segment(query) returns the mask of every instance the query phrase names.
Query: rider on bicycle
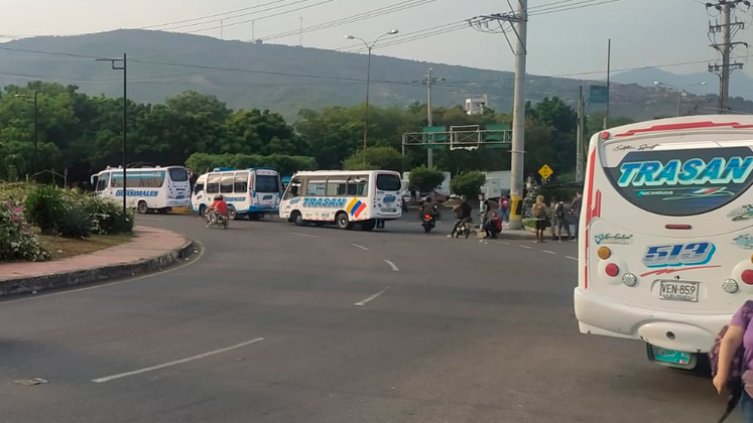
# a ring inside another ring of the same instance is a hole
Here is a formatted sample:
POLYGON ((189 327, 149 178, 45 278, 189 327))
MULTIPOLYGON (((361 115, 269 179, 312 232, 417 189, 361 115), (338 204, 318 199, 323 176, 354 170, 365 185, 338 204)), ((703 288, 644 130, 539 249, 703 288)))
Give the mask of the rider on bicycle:
POLYGON ((459 226, 463 223, 471 223, 471 214, 472 210, 470 205, 467 202, 466 196, 462 194, 461 199, 461 203, 457 205, 452 209, 456 217, 456 222, 450 235, 450 237, 454 236, 459 226))
POLYGON ((210 219, 209 225, 217 223, 217 216, 223 216, 228 218, 228 206, 224 199, 222 195, 216 195, 213 202, 205 212, 209 213, 210 219))

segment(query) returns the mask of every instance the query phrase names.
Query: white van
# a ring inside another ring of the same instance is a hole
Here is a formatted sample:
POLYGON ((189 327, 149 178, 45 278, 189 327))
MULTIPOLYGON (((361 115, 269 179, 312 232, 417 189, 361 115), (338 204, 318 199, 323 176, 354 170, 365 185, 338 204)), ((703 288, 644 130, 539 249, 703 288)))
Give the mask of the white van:
POLYGON ((299 172, 294 175, 283 196, 280 206, 280 217, 301 226, 309 222, 319 225, 333 223, 343 229, 349 229, 357 222, 362 230, 373 230, 379 223, 400 218, 402 213, 401 182, 399 173, 385 170, 366 170, 362 171, 323 171, 299 172))
POLYGON ((276 170, 268 168, 252 168, 239 170, 226 168, 216 168, 211 172, 201 175, 196 181, 191 199, 191 206, 194 211, 203 216, 205 211, 211 204, 216 195, 221 194, 228 204, 230 218, 247 217, 251 219, 259 219, 268 213, 277 213, 279 208, 281 193, 280 175, 276 170))

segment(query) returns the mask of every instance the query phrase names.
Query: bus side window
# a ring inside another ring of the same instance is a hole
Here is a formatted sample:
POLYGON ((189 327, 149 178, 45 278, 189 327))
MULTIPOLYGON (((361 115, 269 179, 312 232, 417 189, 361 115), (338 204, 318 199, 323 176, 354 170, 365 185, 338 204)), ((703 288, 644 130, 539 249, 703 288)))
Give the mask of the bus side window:
POLYGON ((197 194, 203 191, 204 189, 204 184, 202 183, 197 183, 194 188, 194 193, 197 194))
POLYGON ((220 175, 218 174, 210 174, 207 178, 206 191, 208 194, 212 194, 219 193, 219 189, 220 175))
POLYGON ((307 187, 306 195, 313 196, 321 196, 325 195, 326 191, 326 183, 325 179, 320 181, 309 181, 307 187))
POLYGON ((235 174, 234 185, 234 189, 235 193, 246 193, 248 190, 248 186, 249 172, 240 172, 235 174))
POLYGON ((233 193, 234 176, 235 175, 231 173, 229 174, 222 175, 222 177, 220 187, 220 192, 224 194, 225 193, 233 193))
POLYGON ((367 191, 368 181, 368 177, 350 177, 348 180, 347 191, 348 195, 358 196, 362 196, 366 195, 367 191))
POLYGON ((340 196, 346 194, 346 187, 347 185, 345 180, 334 180, 328 179, 327 183, 326 194, 328 196, 340 196))

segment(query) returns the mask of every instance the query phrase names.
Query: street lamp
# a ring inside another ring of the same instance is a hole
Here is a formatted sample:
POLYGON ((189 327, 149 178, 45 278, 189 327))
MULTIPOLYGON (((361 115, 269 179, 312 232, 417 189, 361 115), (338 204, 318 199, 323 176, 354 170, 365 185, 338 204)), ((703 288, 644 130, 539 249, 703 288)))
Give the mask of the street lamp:
MULTIPOLYGON (((33 100, 34 110, 33 119, 34 117, 34 138, 33 161, 33 174, 36 178, 37 170, 37 165, 38 143, 38 96, 39 92, 34 90, 33 100)), ((33 99, 32 98, 33 97, 22 94, 17 94, 14 96, 23 98, 28 101, 33 99)))
POLYGON ((362 41, 368 51, 367 73, 366 92, 366 105, 364 115, 363 147, 365 150, 367 145, 368 129, 369 94, 370 82, 370 67, 372 50, 378 41, 384 37, 390 35, 394 35, 399 33, 398 29, 393 29, 379 36, 370 43, 363 39, 352 35, 348 35, 344 38, 351 40, 355 39, 362 41))
POLYGON ((704 81, 695 83, 679 88, 679 89, 673 85, 664 83, 659 81, 654 81, 654 86, 661 86, 673 88, 677 91, 677 117, 681 116, 681 105, 682 97, 687 95, 686 89, 691 87, 700 86, 705 86, 707 83, 704 81))
POLYGON ((124 218, 127 222, 127 163, 126 158, 127 136, 127 56, 124 52, 122 58, 105 58, 95 59, 98 61, 111 62, 111 66, 112 70, 123 71, 123 120, 122 124, 123 130, 122 153, 123 201, 123 212, 124 218))

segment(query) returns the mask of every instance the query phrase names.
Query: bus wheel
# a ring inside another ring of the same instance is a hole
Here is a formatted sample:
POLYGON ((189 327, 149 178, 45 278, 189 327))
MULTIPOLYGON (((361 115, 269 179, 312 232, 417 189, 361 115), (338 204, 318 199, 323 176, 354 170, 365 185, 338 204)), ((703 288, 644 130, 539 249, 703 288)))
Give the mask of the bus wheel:
POLYGON ((234 220, 238 217, 238 215, 236 209, 231 205, 229 205, 228 208, 228 213, 229 219, 234 220))
POLYGON ((371 231, 375 228, 376 224, 376 220, 370 219, 372 220, 368 220, 361 223, 361 230, 366 231, 371 231))
POLYGON ((137 212, 140 214, 144 214, 148 213, 149 209, 147 204, 146 202, 142 200, 143 201, 139 201, 137 207, 137 212))
POLYGON ((296 211, 294 211, 291 215, 291 221, 295 223, 296 226, 304 226, 304 221, 300 212, 296 211))
POLYGON ((339 229, 351 229, 352 225, 349 221, 347 214, 345 212, 341 212, 337 214, 336 219, 336 223, 339 229))

